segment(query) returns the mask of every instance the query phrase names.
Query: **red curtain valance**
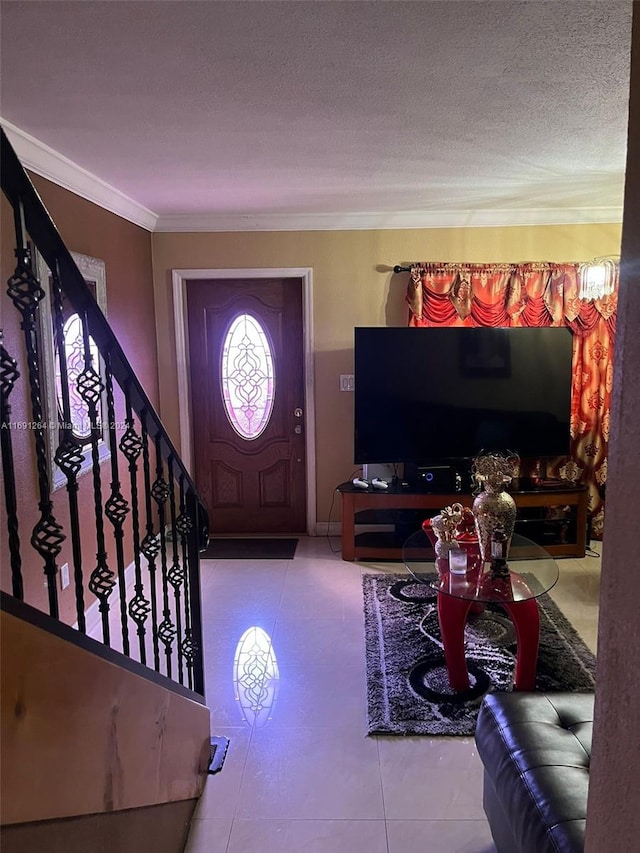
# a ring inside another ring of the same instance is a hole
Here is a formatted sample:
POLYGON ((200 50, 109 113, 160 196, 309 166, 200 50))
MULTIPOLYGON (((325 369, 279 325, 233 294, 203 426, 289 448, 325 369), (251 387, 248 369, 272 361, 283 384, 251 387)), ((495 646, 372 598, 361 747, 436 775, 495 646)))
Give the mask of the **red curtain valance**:
POLYGON ((613 361, 616 324, 618 265, 611 295, 599 299, 585 300, 580 298, 579 263, 472 264, 427 262, 412 266, 407 292, 410 326, 568 326, 574 334, 570 457, 550 461, 551 472, 574 481, 580 480, 588 485, 593 538, 601 538, 604 521, 604 485, 606 481, 613 361))
POLYGON ((527 263, 523 264, 475 264, 425 263, 413 267, 407 293, 410 315, 409 325, 455 325, 524 326, 567 325, 578 335, 588 335, 602 319, 606 322, 611 336, 615 338, 615 323, 617 304, 617 278, 612 295, 590 301, 579 299, 578 264, 527 263))

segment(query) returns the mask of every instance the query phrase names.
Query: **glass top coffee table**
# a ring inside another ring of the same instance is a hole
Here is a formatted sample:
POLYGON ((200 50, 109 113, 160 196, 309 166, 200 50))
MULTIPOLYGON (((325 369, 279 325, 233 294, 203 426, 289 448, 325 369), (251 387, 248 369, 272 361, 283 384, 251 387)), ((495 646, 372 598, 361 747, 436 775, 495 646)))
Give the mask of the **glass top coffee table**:
POLYGON ((469 676, 465 657, 464 628, 470 611, 480 612, 487 603, 498 604, 507 611, 514 625, 517 641, 517 655, 514 682, 514 690, 531 690, 535 689, 539 635, 539 614, 536 599, 555 585, 559 576, 558 566, 551 556, 539 545, 517 534, 513 536, 508 560, 509 572, 505 578, 496 578, 489 571, 488 563, 484 569, 475 543, 460 543, 460 547, 467 552, 467 568, 465 573, 450 572, 448 556, 436 558, 430 540, 421 528, 406 540, 403 546, 403 562, 413 578, 437 591, 438 616, 450 686, 455 692, 464 692, 470 688, 469 676))

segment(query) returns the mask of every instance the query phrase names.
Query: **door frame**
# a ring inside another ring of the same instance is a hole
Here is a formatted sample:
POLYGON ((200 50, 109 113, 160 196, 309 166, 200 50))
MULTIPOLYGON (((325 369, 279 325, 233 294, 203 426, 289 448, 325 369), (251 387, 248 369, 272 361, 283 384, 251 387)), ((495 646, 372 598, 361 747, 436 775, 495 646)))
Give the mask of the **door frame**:
POLYGON ((192 475, 193 445, 192 413, 187 308, 187 291, 190 280, 213 279, 258 279, 291 278, 302 279, 304 372, 304 408, 305 414, 307 533, 312 536, 316 535, 317 522, 316 515, 316 461, 314 380, 313 365, 313 332, 312 267, 297 268, 205 269, 172 269, 174 319, 180 434, 179 450, 186 468, 192 475))

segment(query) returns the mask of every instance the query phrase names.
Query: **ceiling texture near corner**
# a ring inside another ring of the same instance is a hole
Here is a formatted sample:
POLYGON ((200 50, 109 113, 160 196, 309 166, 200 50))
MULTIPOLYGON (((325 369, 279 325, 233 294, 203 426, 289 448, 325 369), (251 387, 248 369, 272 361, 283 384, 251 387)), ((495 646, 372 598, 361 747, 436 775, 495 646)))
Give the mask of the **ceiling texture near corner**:
POLYGON ((405 2, 305 2, 208 2, 141 0, 122 2, 4 2, 0 3, 1 65, 0 115, 12 141, 27 134, 156 215, 158 229, 239 230, 269 228, 412 227, 474 224, 620 220, 622 212, 628 101, 631 0, 552 0, 453 0, 405 2))

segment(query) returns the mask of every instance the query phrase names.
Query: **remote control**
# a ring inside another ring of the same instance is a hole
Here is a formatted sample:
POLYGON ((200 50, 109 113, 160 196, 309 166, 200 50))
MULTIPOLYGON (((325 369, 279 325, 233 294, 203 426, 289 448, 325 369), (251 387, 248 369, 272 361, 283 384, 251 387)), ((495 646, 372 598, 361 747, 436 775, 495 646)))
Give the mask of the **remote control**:
POLYGON ((367 489, 369 488, 369 483, 365 480, 361 478, 357 477, 352 480, 352 484, 358 488, 367 489))
POLYGON ((387 482, 377 477, 372 480, 372 484, 374 488, 381 489, 388 489, 389 486, 387 482))

